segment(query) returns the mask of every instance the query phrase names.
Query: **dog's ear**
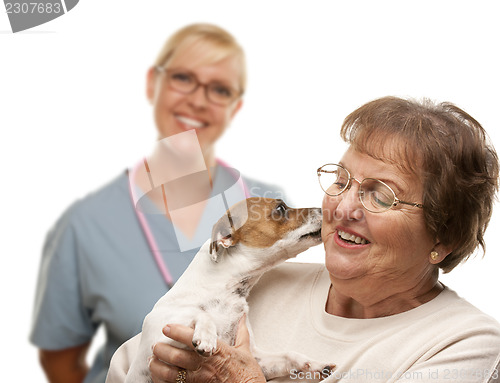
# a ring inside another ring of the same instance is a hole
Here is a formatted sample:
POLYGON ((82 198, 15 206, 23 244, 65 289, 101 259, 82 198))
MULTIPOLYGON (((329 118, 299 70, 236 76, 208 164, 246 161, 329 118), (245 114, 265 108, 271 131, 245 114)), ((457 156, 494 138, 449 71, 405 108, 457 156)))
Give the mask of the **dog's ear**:
POLYGON ((209 251, 211 258, 212 262, 218 262, 220 256, 221 256, 223 249, 227 249, 235 244, 233 237, 234 231, 234 227, 231 216, 228 211, 227 214, 220 218, 218 222, 213 226, 211 241, 209 251))
POLYGON ((214 242, 213 238, 212 241, 210 245, 210 250, 211 260, 216 263, 217 263, 222 252, 222 248, 226 249, 232 246, 233 246, 233 244, 232 235, 227 235, 223 237, 219 234, 216 240, 214 242))

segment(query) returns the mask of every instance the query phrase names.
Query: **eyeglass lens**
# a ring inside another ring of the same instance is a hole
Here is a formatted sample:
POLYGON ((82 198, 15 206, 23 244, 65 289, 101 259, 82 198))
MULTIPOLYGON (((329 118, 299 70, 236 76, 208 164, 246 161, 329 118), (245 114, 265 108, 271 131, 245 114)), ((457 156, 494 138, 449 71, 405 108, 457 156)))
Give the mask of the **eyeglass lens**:
MULTIPOLYGON (((168 72, 167 76, 169 84, 172 88, 180 92, 188 94, 195 91, 201 84, 198 80, 192 73, 179 71, 168 72)), ((233 101, 237 95, 235 91, 230 86, 217 82, 212 82, 204 85, 206 88, 205 92, 208 99, 212 102, 218 104, 227 105, 233 101)))
MULTIPOLYGON (((364 207, 368 210, 374 212, 382 212, 391 208, 395 201, 395 196, 392 190, 381 181, 371 178, 367 178, 360 183, 359 190, 359 197, 364 207)), ((349 188, 352 181, 349 174, 344 168, 337 165, 330 164, 324 166, 318 171, 318 175, 321 187, 328 195, 337 196, 341 194, 349 188)))

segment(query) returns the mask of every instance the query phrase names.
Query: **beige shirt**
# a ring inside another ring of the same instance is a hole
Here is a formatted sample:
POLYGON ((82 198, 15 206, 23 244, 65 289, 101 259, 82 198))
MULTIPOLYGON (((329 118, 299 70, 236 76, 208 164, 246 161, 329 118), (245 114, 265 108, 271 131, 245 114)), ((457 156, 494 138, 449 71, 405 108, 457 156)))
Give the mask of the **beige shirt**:
MULTIPOLYGON (((434 299, 416 308, 400 314, 374 319, 351 319, 334 316, 324 312, 330 285, 329 275, 323 265, 287 263, 265 274, 251 293, 249 317, 258 347, 264 350, 277 352, 294 351, 302 353, 313 359, 336 364, 337 368, 325 382, 408 382, 437 383, 454 382, 500 382, 498 367, 500 356, 500 326, 498 322, 480 311, 447 287, 434 299)), ((123 345, 114 355, 109 372, 107 383, 122 383, 139 342, 139 335, 123 345)), ((291 370, 289 376, 273 380, 277 382, 297 382, 314 381, 315 376, 291 370)))

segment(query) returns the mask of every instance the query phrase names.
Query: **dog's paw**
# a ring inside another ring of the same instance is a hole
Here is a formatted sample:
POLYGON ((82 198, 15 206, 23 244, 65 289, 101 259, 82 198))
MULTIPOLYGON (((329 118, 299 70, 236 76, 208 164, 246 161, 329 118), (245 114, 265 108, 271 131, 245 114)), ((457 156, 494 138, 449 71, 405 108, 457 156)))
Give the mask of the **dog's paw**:
POLYGON ((336 369, 336 365, 335 364, 331 364, 323 367, 321 372, 327 376, 330 376, 335 369, 336 369))
POLYGON ((308 374, 315 379, 319 380, 323 380, 329 377, 336 367, 336 364, 325 364, 325 363, 309 361, 304 364, 296 369, 296 371, 304 372, 308 374))
POLYGON ((215 346, 208 342, 205 342, 200 340, 194 341, 193 339, 193 345, 195 348, 196 352, 205 357, 209 357, 210 356, 215 352, 216 346, 215 344, 215 346))
POLYGON ((288 353, 289 361, 293 369, 298 372, 302 372, 306 373, 310 376, 317 380, 323 380, 329 377, 337 365, 333 364, 315 361, 308 359, 302 354, 288 353))
POLYGON ((206 357, 210 356, 215 352, 217 345, 217 337, 212 335, 211 333, 196 329, 192 341, 193 346, 194 346, 196 351, 201 355, 206 357))
POLYGON ((258 357, 259 363, 266 378, 268 380, 293 374, 296 376, 302 375, 307 377, 312 381, 320 381, 328 378, 337 365, 333 364, 313 361, 304 355, 299 353, 293 352, 280 353, 276 354, 264 353, 257 349, 253 351, 258 357))
POLYGON ((330 375, 332 371, 336 368, 336 364, 327 364, 319 362, 307 362, 300 370, 302 371, 319 372, 330 375))

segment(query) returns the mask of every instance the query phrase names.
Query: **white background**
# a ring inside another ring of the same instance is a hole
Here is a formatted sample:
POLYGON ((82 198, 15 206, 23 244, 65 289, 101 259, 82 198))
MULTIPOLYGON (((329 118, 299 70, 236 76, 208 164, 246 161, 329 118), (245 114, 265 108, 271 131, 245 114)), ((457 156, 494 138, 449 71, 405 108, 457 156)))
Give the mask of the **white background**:
MULTIPOLYGON (((232 32, 245 48, 248 57, 249 84, 244 107, 219 145, 218 155, 247 175, 283 185, 296 206, 320 206, 322 195, 316 181, 315 169, 326 162, 337 161, 345 148, 338 135, 340 124, 347 114, 367 101, 386 95, 421 97, 454 102, 481 122, 500 151, 499 91, 500 87, 499 27, 496 1, 268 1, 114 0, 98 1, 82 0, 68 15, 22 33, 12 34, 6 13, 0 13, 0 149, 2 176, 1 265, 2 359, 9 358, 3 373, 23 381, 40 382, 44 379, 36 359, 36 350, 27 341, 41 247, 45 234, 68 204, 111 179, 150 150, 156 137, 144 89, 145 74, 166 38, 178 28, 192 22, 204 21, 216 23, 232 32)), ((500 320, 500 309, 498 305, 500 250, 497 239, 500 226, 500 207, 498 203, 487 236, 487 256, 471 260, 441 279, 484 311, 500 320)), ((321 247, 304 254, 302 260, 321 261, 321 247)))

